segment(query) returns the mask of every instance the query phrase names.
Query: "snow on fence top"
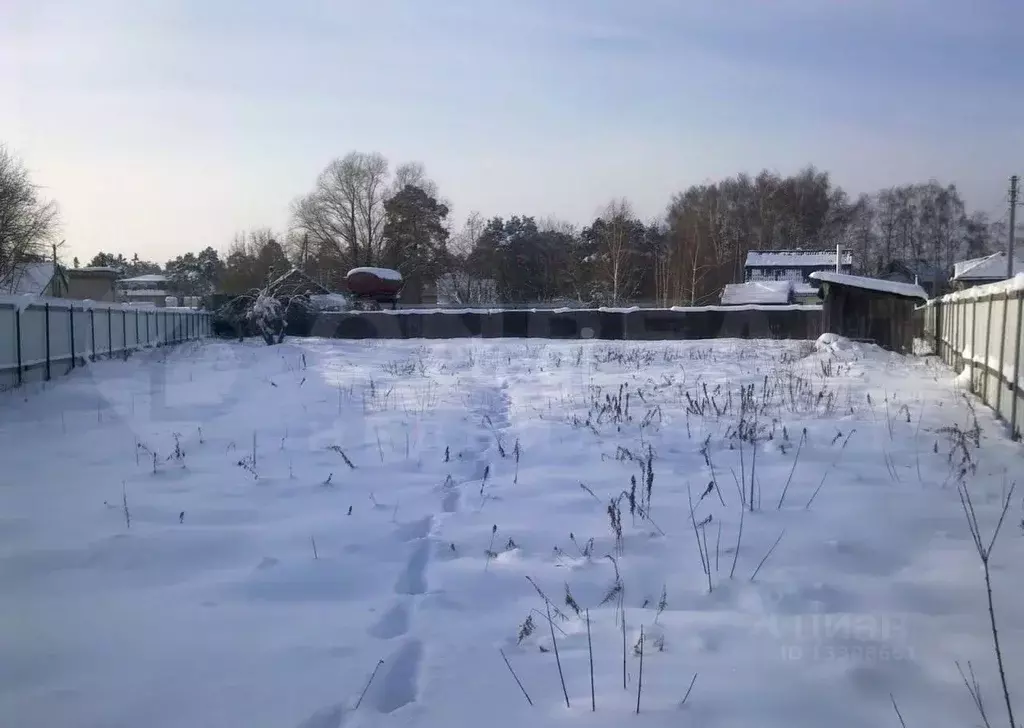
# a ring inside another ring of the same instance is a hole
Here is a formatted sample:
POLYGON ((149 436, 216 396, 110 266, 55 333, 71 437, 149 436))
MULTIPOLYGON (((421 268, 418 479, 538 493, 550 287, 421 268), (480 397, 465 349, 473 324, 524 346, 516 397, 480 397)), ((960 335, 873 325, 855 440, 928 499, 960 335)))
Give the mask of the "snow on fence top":
POLYGON ((348 275, 350 276, 354 274, 363 273, 373 275, 382 280, 402 281, 402 276, 398 271, 391 269, 376 267, 359 267, 349 270, 348 275))
POLYGON ((838 273, 830 271, 818 271, 810 274, 811 278, 819 281, 879 292, 910 298, 918 298, 926 301, 928 297, 924 290, 918 285, 884 280, 838 273))
POLYGON ((947 303, 965 300, 972 300, 992 295, 1011 294, 1024 291, 1024 273, 1019 273, 1012 278, 985 285, 977 286, 940 297, 929 302, 929 306, 937 302, 947 303))
POLYGON ((721 305, 774 304, 789 304, 793 289, 792 283, 788 281, 752 281, 747 283, 733 284, 727 284, 722 292, 721 305))
MULTIPOLYGON (((789 267, 836 266, 836 250, 815 251, 807 250, 774 250, 772 251, 750 251, 747 256, 746 267, 789 267)), ((852 251, 842 251, 840 261, 842 265, 852 266, 853 262, 852 251)))
MULTIPOLYGON (((12 295, 0 293, 0 309, 24 310, 30 307, 41 308, 48 304, 51 309, 102 310, 109 309, 115 311, 136 311, 143 307, 137 302, 121 302, 99 301, 88 299, 76 299, 58 298, 28 294, 12 295)), ((196 313, 206 313, 206 310, 194 309, 186 309, 196 313)), ((162 311, 173 307, 154 307, 155 311, 162 311)))

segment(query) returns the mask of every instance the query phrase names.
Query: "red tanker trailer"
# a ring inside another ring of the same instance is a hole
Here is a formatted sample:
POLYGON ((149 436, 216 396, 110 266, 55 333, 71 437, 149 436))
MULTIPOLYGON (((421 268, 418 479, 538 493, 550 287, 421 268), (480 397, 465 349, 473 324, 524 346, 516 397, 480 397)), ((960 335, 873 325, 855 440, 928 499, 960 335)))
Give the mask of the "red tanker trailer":
POLYGON ((403 286, 403 279, 399 272, 391 269, 375 267, 358 267, 350 270, 346 277, 346 284, 352 297, 359 308, 372 310, 381 308, 381 304, 389 303, 395 308, 403 286))

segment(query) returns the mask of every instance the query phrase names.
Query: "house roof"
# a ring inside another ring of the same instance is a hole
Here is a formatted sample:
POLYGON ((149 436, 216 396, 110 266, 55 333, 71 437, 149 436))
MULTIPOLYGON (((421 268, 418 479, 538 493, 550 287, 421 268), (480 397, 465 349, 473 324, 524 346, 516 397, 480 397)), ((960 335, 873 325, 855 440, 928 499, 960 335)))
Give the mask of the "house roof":
POLYGON ((333 292, 313 279, 298 268, 294 267, 268 284, 267 289, 268 292, 274 293, 284 286, 290 284, 304 288, 312 293, 325 294, 331 294, 333 292))
MULTIPOLYGON (((812 267, 835 266, 836 262, 836 250, 766 250, 764 251, 748 251, 745 267, 812 267)), ((841 251, 841 265, 853 266, 853 257, 851 251, 841 251)))
POLYGON ((721 305, 779 304, 789 304, 793 293, 793 284, 788 281, 752 281, 738 284, 727 284, 723 290, 721 297, 721 305))
POLYGON ((97 277, 116 278, 120 273, 118 269, 112 267, 100 266, 93 266, 91 267, 71 268, 66 271, 68 276, 89 277, 97 277))
POLYGON ((51 261, 25 263, 17 266, 0 284, 0 292, 15 295, 32 295, 36 296, 43 295, 54 276, 55 264, 51 261))
MULTIPOLYGON (((974 280, 986 280, 999 281, 1007 278, 1007 263, 1005 251, 991 255, 959 262, 955 264, 953 280, 957 281, 974 280)), ((1024 260, 1015 255, 1013 271, 1014 275, 1024 272, 1024 260)))
POLYGON ((942 267, 922 259, 913 260, 892 260, 885 267, 884 275, 894 275, 901 272, 910 277, 916 276, 920 281, 939 282, 946 280, 946 274, 942 267))
POLYGON ((818 271, 810 274, 810 278, 838 285, 884 293, 901 297, 928 300, 928 297, 923 288, 918 285, 865 277, 836 273, 832 271, 818 271))

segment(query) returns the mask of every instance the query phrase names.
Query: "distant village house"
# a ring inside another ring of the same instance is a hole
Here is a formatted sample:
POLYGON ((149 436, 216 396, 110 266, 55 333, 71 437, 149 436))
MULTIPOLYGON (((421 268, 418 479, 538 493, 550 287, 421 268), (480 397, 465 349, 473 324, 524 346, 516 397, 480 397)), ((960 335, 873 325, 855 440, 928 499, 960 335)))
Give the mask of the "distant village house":
MULTIPOLYGON (((955 289, 960 290, 1002 281, 1007 279, 1007 252, 1000 252, 995 254, 978 258, 963 261, 955 264, 952 280, 955 289)), ((1013 263, 1013 275, 1024 273, 1024 255, 1015 255, 1013 263)))

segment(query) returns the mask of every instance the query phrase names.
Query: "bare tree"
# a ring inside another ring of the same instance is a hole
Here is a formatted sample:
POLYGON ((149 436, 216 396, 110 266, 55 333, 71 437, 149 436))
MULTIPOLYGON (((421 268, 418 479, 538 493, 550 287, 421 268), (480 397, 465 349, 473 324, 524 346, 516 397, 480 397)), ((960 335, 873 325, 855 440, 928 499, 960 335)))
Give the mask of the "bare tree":
POLYGON ((56 203, 42 199, 39 194, 39 188, 31 182, 28 172, 20 160, 10 153, 4 145, 0 145, 0 281, 9 282, 23 262, 44 258, 47 252, 47 245, 53 241, 59 229, 59 215, 56 203))
POLYGON ((473 250, 482 236, 487 224, 480 212, 472 211, 461 229, 450 237, 449 250, 454 256, 464 257, 469 255, 473 250))
POLYGON ((622 198, 608 203, 603 210, 600 217, 590 229, 597 245, 597 253, 594 259, 596 265, 598 282, 604 286, 608 304, 614 306, 633 294, 634 273, 631 264, 635 251, 634 233, 640 223, 635 217, 628 199, 622 198))
POLYGON ((343 158, 333 160, 319 176, 313 191, 293 204, 294 228, 300 233, 308 235, 309 241, 320 253, 338 259, 344 266, 373 265, 381 256, 383 240, 384 204, 389 197, 388 162, 381 154, 352 152, 343 158))
POLYGON ((438 199, 438 187, 436 183, 427 177, 424 165, 419 162, 408 162, 398 166, 395 171, 389 197, 401 192, 408 185, 418 187, 430 197, 438 199))

